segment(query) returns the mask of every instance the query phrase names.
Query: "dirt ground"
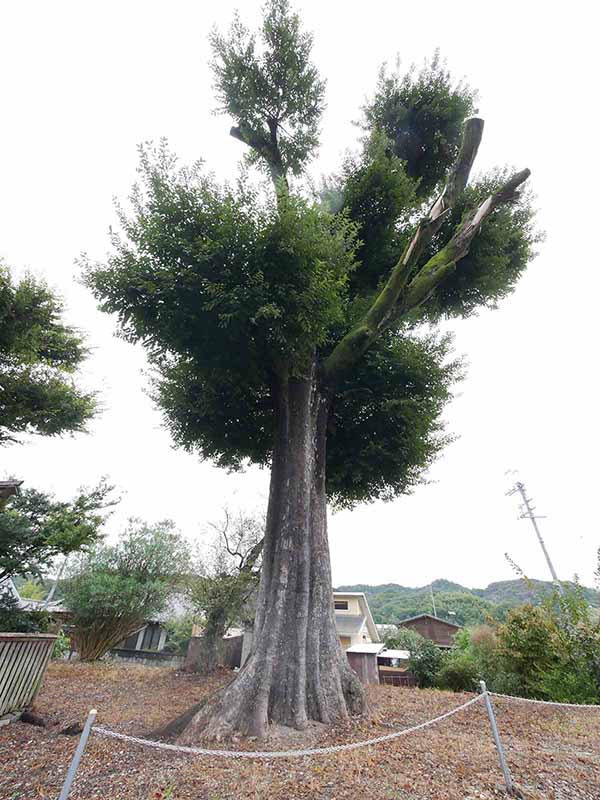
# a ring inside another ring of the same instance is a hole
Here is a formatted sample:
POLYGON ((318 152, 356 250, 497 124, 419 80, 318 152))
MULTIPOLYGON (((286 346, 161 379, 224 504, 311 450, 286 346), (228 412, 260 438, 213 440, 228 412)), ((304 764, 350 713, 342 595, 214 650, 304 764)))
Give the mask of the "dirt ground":
MULTIPOLYGON (((91 736, 69 800, 219 800, 223 798, 255 798, 268 800, 376 798, 380 800, 489 800, 503 796, 501 775, 483 703, 479 703, 431 728, 382 744, 340 754, 272 761, 228 760, 159 751, 96 735, 91 736)), ((104 664, 52 663, 34 708, 51 723, 46 730, 18 722, 0 728, 0 800, 53 800, 57 798, 78 738, 61 735, 60 730, 73 721, 83 722, 89 708, 98 708, 98 724, 132 735, 144 736, 214 690, 225 678, 207 680, 170 669, 104 664)), ((600 710, 557 710, 497 699, 496 706, 499 727, 515 782, 528 800, 600 800, 600 710)), ((334 730, 323 727, 311 731, 311 740, 319 746, 371 738, 422 722, 465 702, 469 695, 380 686, 371 691, 371 716, 334 730)), ((243 748, 264 749, 264 743, 245 743, 243 748)), ((284 749, 277 740, 270 747, 284 749)), ((240 749, 243 743, 234 743, 231 749, 240 749)))

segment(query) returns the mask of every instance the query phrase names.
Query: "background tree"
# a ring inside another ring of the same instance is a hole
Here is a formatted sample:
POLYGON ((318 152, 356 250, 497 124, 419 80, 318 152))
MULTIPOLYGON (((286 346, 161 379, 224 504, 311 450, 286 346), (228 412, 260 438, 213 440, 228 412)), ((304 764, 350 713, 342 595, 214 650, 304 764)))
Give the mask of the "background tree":
POLYGON ((580 591, 576 588, 569 589, 561 596, 556 592, 539 607, 527 605, 509 612, 506 621, 499 627, 498 637, 504 662, 519 678, 523 695, 562 702, 600 704, 600 625, 597 620, 592 621, 588 604, 580 591))
POLYGON ((189 596, 198 614, 202 616, 204 623, 204 643, 196 669, 202 673, 209 673, 222 663, 222 639, 233 624, 247 622, 252 612, 248 606, 258 586, 260 571, 260 557, 263 545, 264 520, 258 517, 241 513, 234 516, 225 509, 225 519, 220 525, 211 525, 217 532, 208 553, 200 559, 189 585, 189 596))
POLYGON ((63 309, 60 301, 45 283, 29 275, 15 285, 7 267, 0 263, 0 445, 15 441, 16 435, 26 433, 53 435, 82 430, 95 411, 94 395, 77 388, 72 379, 87 354, 80 334, 60 320, 63 309))
POLYGON ((10 592, 6 584, 0 586, 0 632, 20 632, 25 633, 48 632, 53 622, 51 615, 44 611, 25 611, 20 608, 17 598, 10 592))
POLYGON ((42 584, 31 579, 27 579, 19 588, 19 595, 23 598, 34 600, 43 600, 46 594, 43 584, 42 584))
POLYGON ((484 679, 491 691, 568 703, 600 703, 600 626, 577 582, 570 586, 565 586, 565 595, 559 595, 556 590, 538 606, 527 604, 509 610, 505 621, 461 630, 455 638, 456 648, 445 660, 434 680, 439 687, 463 690, 473 688, 473 676, 484 679))
POLYGON ((64 556, 81 550, 95 543, 101 535, 107 509, 116 503, 110 496, 113 487, 103 481, 91 489, 82 489, 72 501, 58 501, 51 495, 30 488, 10 498, 0 511, 0 580, 10 575, 27 575, 39 577, 44 570, 51 566, 57 556, 64 556))
POLYGON ((189 548, 170 522, 166 521, 152 525, 133 519, 116 545, 98 545, 89 553, 80 557, 64 587, 65 603, 71 613, 72 634, 79 657, 85 661, 92 661, 100 658, 109 650, 141 627, 149 617, 163 610, 169 596, 189 570, 189 548))
POLYGON ((155 396, 176 443, 232 469, 247 461, 271 467, 271 481, 252 655, 235 681, 195 717, 184 737, 228 735, 237 732, 264 735, 270 720, 303 729, 309 719, 331 722, 365 709, 365 695, 342 650, 335 628, 326 522, 326 499, 341 505, 396 496, 414 487, 446 441, 440 416, 461 366, 450 359, 450 341, 424 325, 449 317, 464 317, 495 303, 512 290, 534 251, 531 204, 519 190, 530 173, 497 171, 466 186, 483 131, 483 121, 472 117, 475 96, 468 87, 455 84, 438 59, 405 76, 383 73, 364 115, 360 147, 326 183, 319 198, 308 198, 301 182, 316 151, 325 87, 310 59, 312 41, 285 0, 268 0, 259 40, 236 19, 228 35, 213 33, 214 73, 220 110, 235 121, 230 134, 245 145, 249 160, 263 170, 274 190, 262 192, 242 174, 235 187, 221 186, 200 167, 179 168, 165 146, 141 151, 141 185, 132 191, 132 213, 120 212, 123 234, 113 238, 114 251, 107 264, 87 266, 87 280, 104 310, 116 314, 125 337, 145 344, 156 369, 155 396))
POLYGON ((444 653, 430 640, 413 630, 400 627, 393 630, 389 627, 384 634, 384 643, 388 649, 407 650, 410 654, 408 669, 416 677, 419 688, 429 688, 435 685, 438 674, 444 662, 444 653))

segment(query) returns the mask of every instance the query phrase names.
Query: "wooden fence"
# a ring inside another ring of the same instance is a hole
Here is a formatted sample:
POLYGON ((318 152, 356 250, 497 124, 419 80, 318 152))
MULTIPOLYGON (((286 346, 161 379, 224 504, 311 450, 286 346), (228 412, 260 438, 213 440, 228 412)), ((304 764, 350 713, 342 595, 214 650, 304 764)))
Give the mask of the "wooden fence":
POLYGON ((12 711, 19 711, 31 704, 41 685, 56 638, 54 634, 0 633, 0 717, 12 711))
POLYGON ((410 687, 416 687, 418 684, 416 677, 411 673, 405 670, 402 670, 389 667, 383 667, 379 666, 379 683, 386 685, 410 687))

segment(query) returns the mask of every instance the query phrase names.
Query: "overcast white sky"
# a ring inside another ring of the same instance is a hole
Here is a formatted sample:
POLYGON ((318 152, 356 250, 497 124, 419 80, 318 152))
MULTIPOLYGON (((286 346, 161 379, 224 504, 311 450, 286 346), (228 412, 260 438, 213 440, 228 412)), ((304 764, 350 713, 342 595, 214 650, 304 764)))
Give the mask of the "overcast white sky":
MULTIPOLYGON (((330 516, 334 584, 395 582, 419 586, 441 576, 473 587, 515 577, 503 556, 506 550, 532 578, 548 575, 528 522, 517 520, 517 499, 505 497, 507 468, 518 468, 545 519, 540 523, 560 577, 578 575, 591 585, 600 538, 597 516, 599 430, 597 309, 600 284, 595 231, 598 181, 597 24, 592 3, 454 2, 415 3, 299 0, 305 25, 315 32, 315 60, 328 83, 321 152, 313 175, 334 170, 357 135, 350 122, 374 86, 379 63, 400 56, 406 66, 440 48, 453 72, 478 87, 486 129, 476 168, 506 163, 530 168, 547 241, 513 296, 496 311, 454 325, 457 351, 468 356, 469 376, 446 414, 450 430, 459 436, 431 471, 432 483, 408 497, 330 516)), ((255 469, 233 476, 172 448, 159 415, 145 395, 143 350, 114 338, 115 321, 97 311, 90 295, 75 283, 75 260, 82 251, 102 260, 108 249, 108 225, 116 225, 112 197, 125 198, 135 177, 137 143, 166 136, 184 163, 202 157, 220 177, 233 176, 242 146, 228 136, 229 120, 214 116, 207 35, 212 25, 226 26, 236 5, 248 21, 257 22, 261 3, 251 0, 192 1, 12 2, 0 4, 1 131, 0 252, 10 266, 42 274, 66 298, 66 320, 85 331, 93 351, 84 371, 85 383, 101 392, 103 411, 86 434, 54 440, 33 439, 0 452, 0 478, 11 473, 63 497, 107 474, 123 493, 121 507, 108 526, 113 534, 130 514, 150 519, 173 518, 190 537, 197 537, 204 521, 218 517, 221 506, 260 508, 265 502, 269 475, 255 469)))

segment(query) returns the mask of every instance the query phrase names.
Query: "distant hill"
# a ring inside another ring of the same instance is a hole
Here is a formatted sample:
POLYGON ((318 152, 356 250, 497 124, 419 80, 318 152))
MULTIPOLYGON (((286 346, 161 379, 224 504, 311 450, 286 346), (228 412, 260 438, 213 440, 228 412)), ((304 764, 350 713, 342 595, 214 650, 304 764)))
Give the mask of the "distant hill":
MULTIPOLYGON (((532 579, 516 579, 512 580, 490 583, 487 588, 482 590, 474 589, 473 593, 493 603, 508 603, 512 605, 517 605, 528 602, 539 602, 553 591, 553 586, 551 582, 532 579)), ((592 588, 580 587, 587 601, 594 607, 600 607, 600 593, 592 588)))
MULTIPOLYGON (((529 602, 538 604, 553 591, 553 583, 545 581, 518 579, 491 583, 486 589, 472 589, 450 581, 442 579, 432 582, 437 615, 465 625, 481 623, 489 616, 502 620, 510 608, 529 602)), ((376 623, 392 623, 420 613, 432 613, 430 586, 408 587, 397 584, 368 585, 358 584, 339 586, 337 590, 365 592, 376 623)), ((600 592, 590 588, 582 587, 585 598, 593 607, 600 608, 600 592)))

